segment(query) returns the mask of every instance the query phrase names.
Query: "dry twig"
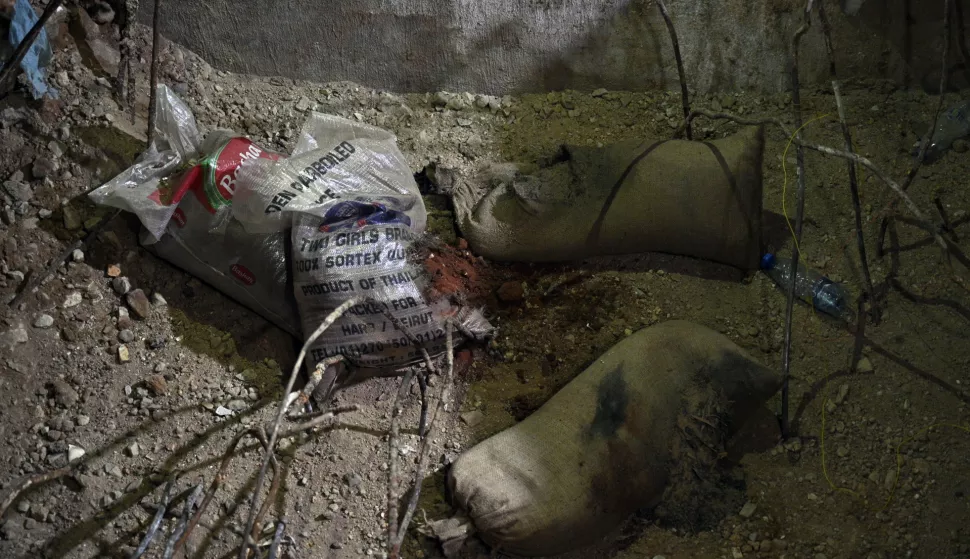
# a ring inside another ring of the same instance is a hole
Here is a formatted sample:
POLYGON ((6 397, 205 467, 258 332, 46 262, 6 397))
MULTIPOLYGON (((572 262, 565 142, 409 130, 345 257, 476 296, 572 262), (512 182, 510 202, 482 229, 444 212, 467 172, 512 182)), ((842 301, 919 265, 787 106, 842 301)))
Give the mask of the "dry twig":
POLYGON ((428 462, 430 458, 430 444, 437 432, 437 425, 436 420, 444 409, 450 397, 452 387, 454 383, 454 363, 452 321, 447 321, 445 325, 446 333, 446 353, 447 375, 442 388, 435 411, 428 423, 428 431, 423 438, 419 455, 419 460, 415 476, 415 485, 404 516, 397 530, 397 536, 392 545, 389 556, 394 559, 400 556, 400 549, 410 523, 413 518, 420 496, 422 483, 427 471, 428 462))
MULTIPOLYGON (((792 143, 828 155, 850 160, 869 169, 873 174, 893 190, 899 198, 914 216, 917 225, 932 236, 935 243, 945 252, 943 260, 945 265, 950 272, 955 282, 963 288, 970 290, 965 279, 959 276, 953 268, 947 255, 952 253, 960 262, 968 262, 966 255, 958 245, 943 238, 940 233, 941 227, 933 225, 903 189, 900 184, 895 181, 869 159, 854 152, 848 152, 825 146, 808 142, 795 138, 792 143)), ((694 120, 698 116, 705 116, 709 118, 728 120, 744 125, 757 125, 772 124, 778 126, 786 136, 792 137, 792 133, 780 120, 773 118, 746 118, 723 112, 713 112, 700 109, 693 109, 690 119, 694 120)))
POLYGON ((290 401, 289 397, 303 364, 308 350, 325 331, 350 308, 358 303, 358 299, 353 298, 346 301, 333 310, 310 336, 305 341, 292 370, 283 394, 283 398, 270 432, 268 440, 265 445, 264 458, 257 479, 250 504, 250 508, 244 532, 244 543, 239 552, 239 559, 245 559, 248 551, 253 543, 250 535, 257 517, 257 504, 266 473, 271 461, 275 459, 274 450, 279 433, 280 426, 286 414, 290 401))
POLYGON ((166 483, 161 500, 151 523, 145 535, 140 544, 130 557, 130 559, 137 559, 145 553, 153 540, 161 524, 161 522, 167 509, 175 479, 173 478, 166 483))
POLYGON ((0 504, 0 519, 4 516, 9 507, 22 492, 33 486, 53 480, 64 476, 70 473, 78 462, 76 462, 67 466, 28 478, 13 488, 7 496, 0 504))
MULTIPOLYGON (((679 45, 678 38, 673 23, 666 6, 664 0, 656 0, 658 6, 662 15, 671 38, 672 48, 676 63, 680 83, 684 118, 687 119, 690 113, 689 96, 684 67, 679 45)), ((692 141, 692 130, 688 121, 686 128, 686 138, 692 141)))
POLYGON ((401 383, 392 406, 390 430, 388 440, 388 486, 387 499, 388 549, 392 548, 397 539, 398 533, 398 525, 397 486, 399 478, 397 468, 397 462, 398 442, 400 430, 400 418, 404 397, 410 386, 414 373, 413 369, 409 369, 401 383))
MULTIPOLYGON (((853 206, 855 222, 857 245, 866 288, 865 297, 873 309, 873 319, 878 321, 878 314, 863 231, 862 214, 856 170, 856 163, 850 159, 847 164, 850 191, 853 206)), ((824 2, 820 2, 818 6, 818 13, 828 55, 833 92, 835 97, 839 119, 844 141, 844 150, 850 153, 854 153, 852 138, 846 119, 836 68, 830 27, 825 10, 824 2)))
POLYGON ((147 139, 150 148, 154 140, 156 117, 156 104, 158 75, 160 35, 159 26, 161 0, 154 0, 154 5, 152 26, 153 26, 151 63, 150 71, 149 110, 147 139))
POLYGON ((163 554, 162 559, 173 559, 175 551, 175 545, 187 528, 191 512, 202 493, 204 483, 200 482, 195 487, 186 502, 179 522, 169 539, 167 543, 163 554))
MULTIPOLYGON (((913 166, 901 186, 901 191, 905 192, 912 184, 925 159, 926 153, 935 135, 937 123, 944 106, 947 83, 947 64, 950 36, 949 14, 950 10, 950 0, 944 0, 943 29, 943 43, 941 59, 941 77, 938 103, 929 130, 921 140, 916 160, 913 166)), ((891 215, 895 210, 899 200, 893 200, 884 211, 877 242, 877 255, 881 257, 886 233, 891 221, 891 215)))
POLYGON ((799 141, 796 148, 797 191, 796 212, 796 221, 794 231, 794 245, 792 251, 791 275, 789 282, 786 306, 783 358, 783 382, 781 390, 781 424, 782 436, 788 438, 790 429, 789 420, 789 389, 792 335, 792 323, 800 255, 800 248, 804 214, 805 182, 804 149, 801 143, 802 114, 801 110, 799 76, 799 47, 801 38, 810 28, 810 14, 815 0, 808 0, 803 14, 804 20, 802 25, 795 33, 792 39, 792 57, 791 78, 795 134, 795 138, 799 141))

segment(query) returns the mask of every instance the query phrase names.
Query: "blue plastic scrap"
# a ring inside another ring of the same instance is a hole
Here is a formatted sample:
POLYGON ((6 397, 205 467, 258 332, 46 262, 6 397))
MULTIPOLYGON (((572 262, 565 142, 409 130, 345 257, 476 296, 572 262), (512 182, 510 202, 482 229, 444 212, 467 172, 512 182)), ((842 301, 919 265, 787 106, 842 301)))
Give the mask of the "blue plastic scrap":
MULTIPOLYGON (((52 98, 58 98, 58 92, 46 82, 46 69, 52 58, 52 52, 46 31, 43 28, 21 62, 21 67, 27 76, 34 99, 40 99, 46 95, 52 98)), ((16 0, 9 33, 9 42, 15 49, 38 20, 38 16, 27 0, 16 0)), ((0 62, 0 70, 4 64, 0 62)))

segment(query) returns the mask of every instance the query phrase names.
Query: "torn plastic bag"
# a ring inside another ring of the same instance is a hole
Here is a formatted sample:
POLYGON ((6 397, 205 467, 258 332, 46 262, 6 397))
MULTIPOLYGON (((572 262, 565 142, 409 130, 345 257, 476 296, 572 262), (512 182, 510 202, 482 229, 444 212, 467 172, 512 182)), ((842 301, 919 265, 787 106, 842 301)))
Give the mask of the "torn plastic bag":
POLYGON ((396 143, 396 136, 385 130, 331 115, 312 113, 304 126, 293 154, 285 160, 255 162, 241 171, 234 206, 236 216, 250 232, 263 234, 291 230, 291 272, 304 333, 312 333, 332 310, 352 297, 362 300, 327 330, 310 350, 307 365, 310 370, 327 357, 341 355, 354 367, 390 372, 422 359, 421 347, 433 356, 445 351, 445 320, 454 319, 456 344, 462 340, 461 332, 483 337, 491 328, 479 311, 428 295, 429 279, 423 267, 419 237, 426 227, 427 213, 412 173, 396 143))
MULTIPOLYGON (((26 53, 20 64, 27 78, 34 99, 40 99, 46 95, 51 98, 58 98, 58 91, 48 84, 46 71, 52 59, 52 51, 46 29, 41 29, 35 40, 26 53)), ((39 19, 35 11, 28 0, 16 0, 10 22, 8 40, 12 51, 19 45, 39 19)), ((0 70, 2 70, 7 56, 0 56, 0 70)), ((0 49, 0 55, 4 54, 4 49, 0 49)))
POLYGON ((90 194, 95 203, 121 208, 137 215, 145 229, 140 240, 149 250, 209 284, 295 336, 301 337, 300 324, 287 266, 287 235, 283 232, 249 234, 232 216, 232 202, 239 168, 258 159, 274 160, 282 157, 226 130, 214 130, 202 141, 193 115, 188 107, 165 85, 158 88, 155 141, 133 166, 90 194))

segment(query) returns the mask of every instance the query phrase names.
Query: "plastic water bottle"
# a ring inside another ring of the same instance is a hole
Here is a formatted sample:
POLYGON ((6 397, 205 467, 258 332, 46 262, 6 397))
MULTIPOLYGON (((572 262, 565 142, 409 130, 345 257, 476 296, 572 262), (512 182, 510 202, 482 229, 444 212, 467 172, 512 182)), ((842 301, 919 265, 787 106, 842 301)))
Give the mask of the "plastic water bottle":
MULTIPOLYGON (((808 269, 800 264, 796 278, 795 297, 814 306, 818 310, 845 321, 853 321, 854 315, 851 306, 851 297, 844 287, 816 271, 808 269)), ((786 292, 789 288, 792 270, 792 262, 790 258, 778 257, 770 253, 763 256, 761 262, 761 268, 773 281, 786 292)))
MULTIPOLYGON (((931 163, 941 158, 946 151, 951 147, 956 140, 967 137, 970 133, 970 101, 966 101, 950 107, 941 114, 928 133, 932 133, 924 159, 925 163, 931 163)), ((918 155, 919 143, 916 144, 913 155, 918 155)))

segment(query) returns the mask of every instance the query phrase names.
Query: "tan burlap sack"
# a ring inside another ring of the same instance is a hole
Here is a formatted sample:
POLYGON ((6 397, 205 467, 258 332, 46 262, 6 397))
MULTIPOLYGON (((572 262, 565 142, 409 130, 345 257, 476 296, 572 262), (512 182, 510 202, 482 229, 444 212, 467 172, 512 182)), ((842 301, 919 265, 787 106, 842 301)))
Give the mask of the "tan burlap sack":
POLYGON ((683 493, 703 474, 711 471, 725 440, 780 387, 780 375, 762 366, 726 337, 705 327, 682 321, 672 321, 641 330, 619 342, 527 419, 469 449, 452 464, 447 480, 457 517, 439 524, 435 531, 444 538, 446 552, 474 531, 488 544, 505 552, 526 556, 546 556, 573 550, 600 540, 638 509, 655 505, 664 494, 683 493))
POLYGON ((707 142, 681 140, 629 142, 598 148, 566 147, 567 161, 510 184, 501 184, 482 197, 467 185, 458 185, 453 197, 460 231, 477 254, 494 260, 546 262, 575 260, 592 256, 655 252, 678 254, 727 264, 744 269, 757 269, 761 253, 763 128, 751 126, 730 137, 707 142))

